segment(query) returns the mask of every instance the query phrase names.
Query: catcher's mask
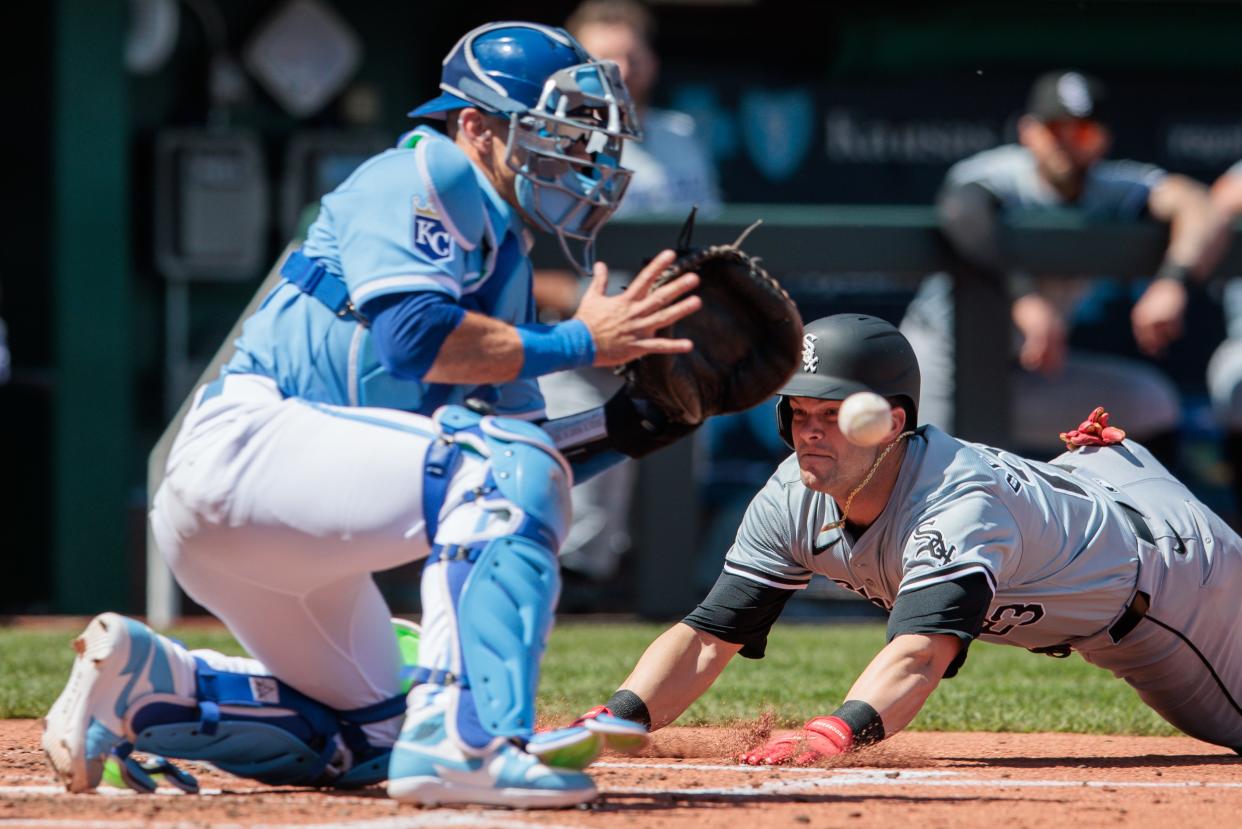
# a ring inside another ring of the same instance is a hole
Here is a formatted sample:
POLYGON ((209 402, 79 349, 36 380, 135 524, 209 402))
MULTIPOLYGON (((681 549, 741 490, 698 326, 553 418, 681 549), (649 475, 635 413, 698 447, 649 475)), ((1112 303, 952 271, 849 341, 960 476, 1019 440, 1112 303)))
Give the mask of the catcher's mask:
POLYGON ((566 257, 580 272, 589 273, 593 263, 595 235, 619 205, 633 173, 619 165, 624 140, 641 140, 642 135, 635 109, 615 62, 595 60, 563 29, 525 22, 499 22, 477 27, 458 41, 443 62, 441 95, 408 113, 411 117, 443 118, 449 110, 471 107, 509 118, 506 162, 516 175, 516 198, 523 211, 540 229, 556 236, 566 257))
POLYGON ((798 370, 780 390, 776 409, 778 432, 785 443, 793 449, 791 397, 807 397, 829 400, 840 400, 856 392, 868 391, 909 404, 908 411, 916 420, 920 389, 920 372, 915 354, 907 339, 891 324, 879 318, 860 314, 838 314, 817 320, 804 327, 801 360, 798 370))

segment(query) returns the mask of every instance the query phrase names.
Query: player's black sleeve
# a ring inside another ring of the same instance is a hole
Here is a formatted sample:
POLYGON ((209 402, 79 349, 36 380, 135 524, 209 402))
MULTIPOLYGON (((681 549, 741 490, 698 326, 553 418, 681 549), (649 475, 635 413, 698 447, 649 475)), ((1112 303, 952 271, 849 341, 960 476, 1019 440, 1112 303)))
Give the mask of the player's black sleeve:
POLYGON ((1004 269, 999 240, 1000 216, 1000 203, 993 193, 976 182, 945 187, 938 196, 936 208, 938 220, 942 231, 959 254, 968 261, 991 272, 1000 272, 1004 269))
POLYGON ((744 646, 739 652, 741 656, 752 659, 762 659, 765 653, 768 632, 781 613, 793 590, 771 587, 724 571, 707 596, 683 621, 692 628, 715 636, 724 641, 744 646))
POLYGON ((887 640, 892 641, 896 636, 904 634, 940 634, 955 635, 961 639, 962 646, 957 656, 945 671, 944 678, 954 677, 965 661, 969 645, 982 629, 993 594, 992 588, 985 574, 974 572, 952 581, 941 582, 899 595, 891 611, 887 631, 887 640))

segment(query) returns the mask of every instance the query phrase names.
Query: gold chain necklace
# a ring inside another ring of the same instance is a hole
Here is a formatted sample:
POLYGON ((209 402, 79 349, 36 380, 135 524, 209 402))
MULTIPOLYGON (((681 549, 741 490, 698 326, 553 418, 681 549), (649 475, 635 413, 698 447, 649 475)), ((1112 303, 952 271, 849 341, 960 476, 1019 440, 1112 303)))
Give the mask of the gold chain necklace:
POLYGON ((841 512, 840 519, 826 524, 821 528, 820 533, 843 527, 847 521, 848 513, 854 499, 865 486, 870 482, 889 453, 906 438, 913 435, 915 431, 906 431, 901 434, 888 445, 878 457, 865 477, 849 494, 841 512))

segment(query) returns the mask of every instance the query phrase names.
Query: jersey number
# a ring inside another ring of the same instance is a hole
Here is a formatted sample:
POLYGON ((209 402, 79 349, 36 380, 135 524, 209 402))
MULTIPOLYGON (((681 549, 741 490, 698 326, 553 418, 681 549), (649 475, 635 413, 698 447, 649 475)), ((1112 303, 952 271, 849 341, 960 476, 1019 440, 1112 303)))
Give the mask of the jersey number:
POLYGON ((998 606, 984 622, 981 633, 996 636, 1004 636, 1015 627, 1035 624, 1044 617, 1045 613, 1043 605, 1039 603, 1013 604, 998 606))
POLYGON ((994 469, 1006 472, 1006 481, 1015 492, 1019 491, 1022 483, 1031 484, 1031 477, 1026 473, 1030 472, 1042 479, 1055 490, 1075 497, 1086 498, 1090 497, 1082 487, 1070 480, 1060 475, 1052 473, 1033 464, 1025 464, 1021 458, 991 447, 981 445, 981 448, 994 455, 999 463, 986 459, 994 469))

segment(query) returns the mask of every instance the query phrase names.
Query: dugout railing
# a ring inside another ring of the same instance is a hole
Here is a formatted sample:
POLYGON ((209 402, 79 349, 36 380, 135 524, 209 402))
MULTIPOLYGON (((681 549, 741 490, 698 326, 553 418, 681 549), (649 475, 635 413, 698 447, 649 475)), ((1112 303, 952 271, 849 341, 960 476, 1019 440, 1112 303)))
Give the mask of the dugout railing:
MULTIPOLYGON (((1011 337, 1007 287, 1000 277, 974 269, 956 258, 938 230, 931 207, 732 205, 713 218, 699 218, 694 238, 700 243, 731 242, 758 217, 765 223, 747 239, 746 247, 796 294, 800 280, 847 273, 855 283, 860 273, 912 279, 939 271, 951 273, 954 281, 956 382, 955 387, 956 432, 963 437, 1002 446, 1008 443, 1009 405, 1006 378, 1011 337)), ((698 598, 691 570, 698 547, 698 505, 693 476, 693 443, 684 441, 641 462, 633 514, 635 612, 650 618, 672 618, 687 611, 698 598)), ((1011 268, 1048 276, 1112 275, 1141 277, 1156 271, 1168 240, 1168 227, 1154 223, 1119 224, 1095 222, 1076 210, 1024 214, 1011 218, 1002 233, 1002 255, 1011 268)), ((673 244, 683 217, 613 222, 600 233, 597 257, 617 268, 632 268, 654 253, 673 244)), ((154 625, 165 625, 180 613, 180 596, 149 534, 147 546, 146 613, 154 625)), ((148 493, 153 494, 161 478, 168 450, 185 404, 148 457, 148 493)), ((536 266, 562 267, 555 243, 546 242, 533 250, 536 266)), ((230 354, 241 320, 202 375, 201 382, 214 375, 230 354)), ((1242 275, 1242 245, 1233 245, 1216 272, 1242 275)), ((279 278, 274 269, 258 289, 243 318, 279 278)))

